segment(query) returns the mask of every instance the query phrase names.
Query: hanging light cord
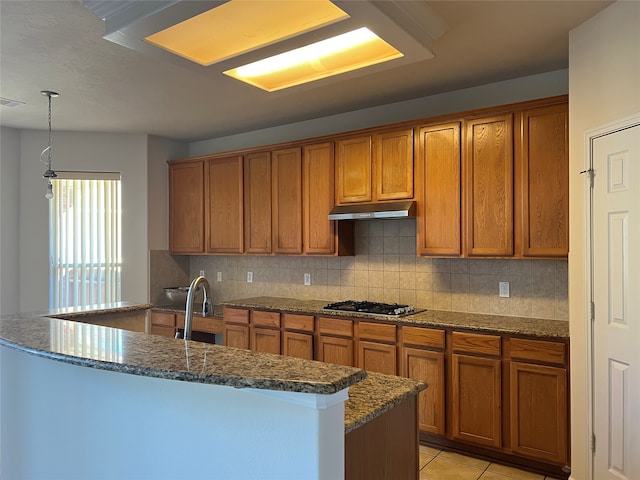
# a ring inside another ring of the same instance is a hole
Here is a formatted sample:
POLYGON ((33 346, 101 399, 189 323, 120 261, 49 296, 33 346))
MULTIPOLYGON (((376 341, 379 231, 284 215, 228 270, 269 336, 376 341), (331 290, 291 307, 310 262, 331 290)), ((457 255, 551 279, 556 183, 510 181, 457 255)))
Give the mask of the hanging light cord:
POLYGON ((56 178, 57 176, 55 172, 51 169, 52 157, 52 149, 54 141, 52 130, 52 120, 51 97, 57 97, 58 93, 50 91, 42 91, 41 94, 48 97, 48 116, 49 138, 48 144, 42 152, 40 156, 40 161, 46 165, 47 169, 43 176, 45 178, 56 178), (42 160, 46 152, 47 156, 47 160, 42 160))

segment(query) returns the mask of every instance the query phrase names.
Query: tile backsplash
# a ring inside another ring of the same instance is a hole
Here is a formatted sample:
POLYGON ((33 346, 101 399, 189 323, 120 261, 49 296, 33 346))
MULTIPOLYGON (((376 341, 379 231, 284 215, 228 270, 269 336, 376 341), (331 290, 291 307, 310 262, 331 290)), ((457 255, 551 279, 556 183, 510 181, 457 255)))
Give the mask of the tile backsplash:
POLYGON ((275 296, 308 299, 324 299, 332 301, 350 299, 405 303, 421 308, 564 320, 568 320, 567 260, 450 259, 416 258, 415 219, 394 219, 390 220, 369 220, 356 222, 356 256, 347 257, 253 256, 194 256, 189 258, 189 271, 192 278, 204 269, 214 291, 214 301, 220 301, 257 296, 275 296), (501 299, 498 294, 500 281, 509 282, 511 297, 501 299), (305 272, 311 274, 311 285, 303 285, 305 272), (247 283, 247 272, 253 273, 253 283, 247 283), (222 281, 217 281, 217 272, 221 273, 222 281))

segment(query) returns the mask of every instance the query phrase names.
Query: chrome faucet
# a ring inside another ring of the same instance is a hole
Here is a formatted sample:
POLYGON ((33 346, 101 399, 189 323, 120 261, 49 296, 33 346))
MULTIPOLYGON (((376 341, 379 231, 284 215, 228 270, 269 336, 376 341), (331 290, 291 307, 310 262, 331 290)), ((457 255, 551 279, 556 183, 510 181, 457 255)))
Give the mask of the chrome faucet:
MULTIPOLYGON (((197 276, 191 283, 187 294, 185 320, 184 332, 182 336, 183 340, 190 340, 192 332, 192 325, 194 301, 196 292, 200 285, 202 285, 204 292, 204 296, 202 310, 202 315, 205 316, 212 312, 211 293, 211 288, 207 279, 203 276, 197 276)), ((176 338, 180 338, 180 334, 176 332, 176 338)))

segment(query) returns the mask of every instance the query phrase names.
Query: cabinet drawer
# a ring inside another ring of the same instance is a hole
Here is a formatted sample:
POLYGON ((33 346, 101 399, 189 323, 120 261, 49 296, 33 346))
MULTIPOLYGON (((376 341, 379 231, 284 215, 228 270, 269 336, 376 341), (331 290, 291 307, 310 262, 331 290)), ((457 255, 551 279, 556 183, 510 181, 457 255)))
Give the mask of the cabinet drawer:
POLYGON ((452 337, 453 348, 454 352, 481 354, 495 356, 499 356, 501 353, 501 337, 492 335, 476 334, 469 333, 453 332, 452 337))
POLYGON ((244 324, 249 324, 249 310, 226 307, 223 307, 223 315, 224 321, 229 323, 244 324))
POLYGON ((396 327, 395 325, 364 322, 360 322, 358 328, 358 334, 359 338, 364 339, 378 341, 396 343, 396 327))
POLYGON ((320 335, 331 335, 353 337, 353 322, 350 320, 327 318, 328 317, 319 317, 318 322, 318 331, 320 335))
POLYGON ((277 328, 280 328, 280 313, 272 311, 252 311, 252 321, 253 325, 258 326, 277 328))
POLYGON ((445 349, 445 334, 444 330, 438 330, 426 328, 414 327, 402 327, 403 341, 404 345, 413 345, 423 347, 438 349, 445 349))
POLYGON ((297 314, 283 313, 283 325, 285 329, 290 330, 295 330, 307 332, 314 332, 314 317, 309 315, 301 315, 297 314))
POLYGON ((553 363, 564 365, 566 364, 566 350, 565 343, 548 341, 528 339, 521 339, 513 338, 509 340, 510 348, 510 355, 511 359, 534 361, 553 363))
POLYGON ((151 317, 151 321, 152 325, 158 325, 171 326, 171 327, 175 326, 175 314, 171 313, 156 312, 152 312, 151 317))

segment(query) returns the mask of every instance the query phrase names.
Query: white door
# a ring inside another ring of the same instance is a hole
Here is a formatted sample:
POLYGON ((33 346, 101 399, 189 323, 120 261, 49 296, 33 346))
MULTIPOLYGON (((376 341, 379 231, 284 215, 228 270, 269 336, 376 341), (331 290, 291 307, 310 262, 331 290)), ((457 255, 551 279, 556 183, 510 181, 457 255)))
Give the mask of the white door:
POLYGON ((593 329, 593 430, 595 437, 595 451, 593 461, 593 479, 598 480, 621 479, 640 480, 640 126, 637 121, 631 127, 593 139, 592 157, 594 173, 592 212, 592 259, 593 277, 592 294, 595 310, 593 329))

